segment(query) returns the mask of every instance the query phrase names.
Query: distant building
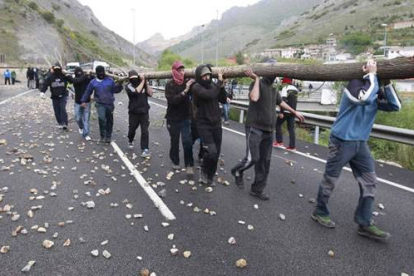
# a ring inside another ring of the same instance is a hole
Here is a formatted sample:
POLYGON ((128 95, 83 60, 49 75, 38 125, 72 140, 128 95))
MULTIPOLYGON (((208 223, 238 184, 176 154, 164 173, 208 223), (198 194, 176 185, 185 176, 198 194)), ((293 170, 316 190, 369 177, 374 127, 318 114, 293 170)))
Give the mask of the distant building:
POLYGON ((337 53, 336 49, 333 47, 327 47, 323 49, 322 56, 323 60, 328 61, 336 61, 336 57, 337 53))
POLYGON ((414 27, 414 21, 401 21, 399 22, 393 23, 392 25, 393 29, 402 29, 414 27))
POLYGON ((407 79, 403 80, 396 80, 395 83, 395 87, 398 92, 409 92, 414 93, 414 79, 407 79))
POLYGON ((336 55, 335 58, 336 61, 342 61, 351 60, 352 58, 352 54, 348 53, 340 53, 336 55))
POLYGON ((288 47, 290 48, 286 48, 282 49, 281 56, 283 58, 293 59, 298 57, 301 52, 301 50, 300 48, 288 47))
POLYGON ((414 56, 414 47, 405 47, 393 46, 389 46, 391 47, 387 47, 387 55, 388 59, 391 59, 399 57, 410 57, 414 56))
POLYGON ((326 40, 326 45, 330 46, 331 47, 336 47, 337 45, 337 41, 336 37, 334 37, 330 35, 326 40))

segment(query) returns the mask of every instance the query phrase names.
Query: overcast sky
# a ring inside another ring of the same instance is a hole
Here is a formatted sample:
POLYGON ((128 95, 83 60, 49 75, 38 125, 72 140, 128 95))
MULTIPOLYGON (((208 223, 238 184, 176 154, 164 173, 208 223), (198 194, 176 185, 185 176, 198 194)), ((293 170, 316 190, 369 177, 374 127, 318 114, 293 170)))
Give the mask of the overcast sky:
POLYGON ((147 39, 155 33, 160 33, 167 39, 185 34, 190 31, 193 27, 207 23, 216 18, 218 9, 220 17, 223 12, 234 6, 247 6, 259 2, 259 0, 210 0, 206 1, 196 0, 177 0, 173 1, 167 0, 119 0, 113 1, 91 0, 79 0, 82 4, 87 5, 92 9, 96 17, 107 27, 131 42, 133 41, 133 13, 130 9, 135 9, 135 27, 136 25, 135 40, 136 43, 147 39))

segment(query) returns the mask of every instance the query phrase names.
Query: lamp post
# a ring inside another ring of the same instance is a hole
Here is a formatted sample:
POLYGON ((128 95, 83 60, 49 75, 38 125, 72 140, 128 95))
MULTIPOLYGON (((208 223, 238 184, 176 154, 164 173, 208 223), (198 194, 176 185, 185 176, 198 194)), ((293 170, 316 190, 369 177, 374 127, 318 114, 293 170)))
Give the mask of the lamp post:
POLYGON ((204 34, 203 36, 204 30, 204 26, 205 26, 204 24, 200 26, 202 27, 201 34, 201 64, 205 63, 204 62, 204 34))
POLYGON ((131 9, 132 13, 133 25, 133 65, 134 67, 136 62, 135 51, 135 9, 131 9))
POLYGON ((383 27, 384 27, 384 41, 383 45, 384 51, 384 59, 386 55, 387 40, 386 42, 387 38, 387 30, 388 24, 384 24, 386 23, 380 25, 383 27))
POLYGON ((217 14, 216 36, 216 67, 218 67, 218 54, 219 48, 218 50, 219 46, 219 32, 218 34, 219 30, 219 12, 220 11, 216 10, 217 14))

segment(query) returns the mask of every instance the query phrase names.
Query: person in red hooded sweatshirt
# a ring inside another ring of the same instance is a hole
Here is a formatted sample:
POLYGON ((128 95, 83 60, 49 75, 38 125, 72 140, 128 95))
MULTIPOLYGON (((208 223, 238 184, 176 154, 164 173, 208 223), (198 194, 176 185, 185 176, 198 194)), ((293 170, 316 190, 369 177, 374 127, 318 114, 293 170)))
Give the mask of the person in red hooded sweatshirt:
POLYGON ((167 112, 165 117, 167 121, 167 126, 170 136, 170 147, 169 156, 173 165, 173 169, 180 169, 179 147, 180 135, 181 137, 184 155, 184 166, 185 164, 187 174, 192 175, 194 174, 194 163, 192 146, 191 123, 191 103, 190 90, 191 86, 194 82, 194 80, 185 80, 184 65, 179 61, 175 61, 172 66, 172 79, 166 84, 165 91, 165 96, 168 103, 167 112))

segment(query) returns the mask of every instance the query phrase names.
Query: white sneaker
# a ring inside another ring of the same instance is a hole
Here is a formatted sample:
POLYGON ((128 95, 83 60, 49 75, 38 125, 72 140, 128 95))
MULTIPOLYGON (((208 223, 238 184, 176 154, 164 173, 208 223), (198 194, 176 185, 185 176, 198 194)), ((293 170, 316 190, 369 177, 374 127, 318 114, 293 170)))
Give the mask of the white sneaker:
POLYGON ((128 146, 131 150, 134 146, 134 141, 130 142, 128 142, 128 146))
POLYGON ((150 154, 149 149, 144 149, 141 154, 141 157, 146 158, 150 157, 150 154))
POLYGON ((83 134, 83 129, 79 129, 79 134, 83 134))
POLYGON ((189 175, 194 175, 194 171, 193 167, 187 167, 186 169, 186 173, 189 175))
POLYGON ((84 137, 86 138, 85 139, 86 141, 90 141, 91 139, 92 138, 88 135, 84 137))

